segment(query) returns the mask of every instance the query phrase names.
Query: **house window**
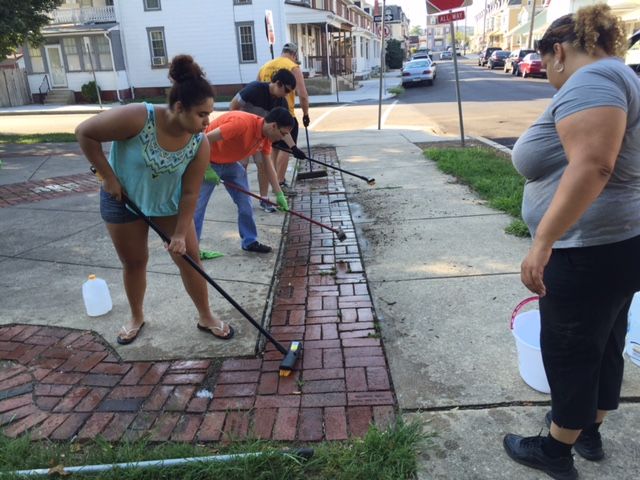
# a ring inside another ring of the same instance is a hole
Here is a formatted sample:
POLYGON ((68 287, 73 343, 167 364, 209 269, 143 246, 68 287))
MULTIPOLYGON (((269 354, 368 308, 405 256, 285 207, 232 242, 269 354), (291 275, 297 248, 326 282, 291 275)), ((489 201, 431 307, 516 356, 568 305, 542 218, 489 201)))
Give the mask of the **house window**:
POLYGON ((96 56, 98 60, 99 68, 101 70, 112 70, 112 63, 109 42, 104 36, 95 37, 96 49, 96 56))
POLYGON ((88 7, 93 7, 93 0, 80 0, 80 6, 81 8, 88 7))
POLYGON ((44 73, 45 71, 44 62, 42 54, 42 51, 40 47, 35 47, 29 46, 28 48, 29 52, 29 56, 31 60, 31 65, 33 73, 44 73))
POLYGON ((67 62, 67 67, 68 71, 81 71, 82 69, 80 59, 80 54, 77 43, 76 38, 63 38, 62 43, 63 48, 64 52, 67 62))
POLYGON ((161 10, 161 1, 159 0, 143 0, 144 6, 144 10, 147 11, 156 11, 161 10))
POLYGON ((233 0, 234 5, 248 5, 252 3, 252 0, 233 0))
POLYGON ((255 41, 254 34, 254 22, 244 22, 242 23, 236 23, 236 28, 238 45, 240 60, 241 63, 255 63, 256 61, 255 41))
POLYGON ((152 68, 159 68, 168 66, 168 61, 166 45, 164 31, 164 27, 147 28, 150 51, 152 68))

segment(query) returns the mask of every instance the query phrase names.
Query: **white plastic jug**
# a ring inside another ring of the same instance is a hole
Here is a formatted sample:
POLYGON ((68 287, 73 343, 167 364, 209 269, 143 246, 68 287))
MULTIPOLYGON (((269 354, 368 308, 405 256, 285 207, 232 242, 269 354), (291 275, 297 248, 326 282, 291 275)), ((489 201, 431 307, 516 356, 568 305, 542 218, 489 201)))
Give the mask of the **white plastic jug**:
POLYGON ((99 316, 108 313, 112 308, 112 301, 107 284, 103 279, 99 278, 92 274, 83 285, 82 290, 86 311, 89 316, 99 316))

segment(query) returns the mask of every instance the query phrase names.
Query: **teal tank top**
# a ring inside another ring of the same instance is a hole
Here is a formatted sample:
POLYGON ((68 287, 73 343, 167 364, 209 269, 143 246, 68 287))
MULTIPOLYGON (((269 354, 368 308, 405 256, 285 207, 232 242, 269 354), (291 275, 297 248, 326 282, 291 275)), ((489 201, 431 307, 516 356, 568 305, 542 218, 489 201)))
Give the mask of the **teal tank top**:
POLYGON ((185 147, 180 150, 173 152, 165 151, 158 143, 156 133, 157 129, 154 109, 153 105, 145 103, 147 110, 147 119, 143 128, 135 137, 122 141, 113 141, 108 161, 128 196, 147 216, 172 216, 177 214, 182 192, 182 178, 184 171, 197 154, 198 150, 203 139, 203 133, 194 134, 185 147))

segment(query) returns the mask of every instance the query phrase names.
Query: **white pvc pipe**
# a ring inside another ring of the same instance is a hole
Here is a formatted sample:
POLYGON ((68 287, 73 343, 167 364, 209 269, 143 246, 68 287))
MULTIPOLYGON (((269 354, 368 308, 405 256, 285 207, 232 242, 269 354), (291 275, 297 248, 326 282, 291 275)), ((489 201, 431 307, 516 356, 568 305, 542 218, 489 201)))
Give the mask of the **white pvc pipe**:
MULTIPOLYGON (((169 467, 200 462, 224 462, 260 456, 266 453, 275 453, 273 452, 255 452, 251 453, 234 454, 198 457, 192 457, 172 459, 156 460, 110 464, 91 465, 70 467, 64 467, 64 473, 90 473, 111 470, 117 468, 125 469, 136 468, 169 467)), ((50 469, 33 469, 8 472, 3 473, 18 476, 28 476, 49 475, 50 469)), ((313 454, 313 450, 309 449, 296 450, 281 452, 282 453, 302 456, 307 457, 313 454)))

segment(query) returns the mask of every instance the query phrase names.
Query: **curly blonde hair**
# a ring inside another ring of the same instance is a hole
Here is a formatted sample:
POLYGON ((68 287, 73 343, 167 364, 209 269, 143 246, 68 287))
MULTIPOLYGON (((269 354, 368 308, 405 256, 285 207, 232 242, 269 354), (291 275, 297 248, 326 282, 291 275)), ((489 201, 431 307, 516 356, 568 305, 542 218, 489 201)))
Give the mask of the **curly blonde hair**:
POLYGON ((568 14, 557 19, 552 23, 538 43, 538 48, 542 54, 553 52, 553 44, 557 43, 570 42, 574 48, 593 56, 600 47, 608 56, 624 57, 627 47, 627 41, 621 19, 611 12, 611 7, 605 4, 597 4, 579 9, 575 14, 568 14))

